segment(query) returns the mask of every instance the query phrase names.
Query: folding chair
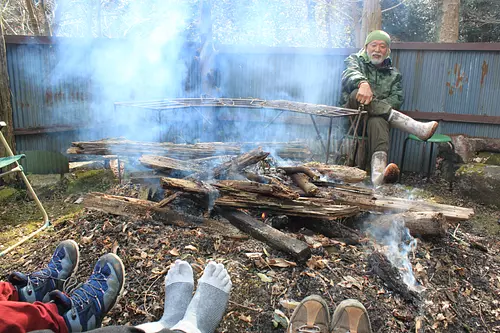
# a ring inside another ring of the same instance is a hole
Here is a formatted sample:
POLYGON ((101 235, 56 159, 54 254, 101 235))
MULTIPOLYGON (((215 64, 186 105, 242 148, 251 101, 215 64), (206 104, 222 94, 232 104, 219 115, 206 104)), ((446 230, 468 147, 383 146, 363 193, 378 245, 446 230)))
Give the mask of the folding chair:
POLYGON ((22 154, 20 155, 14 155, 6 140, 1 131, 6 126, 5 122, 0 121, 0 140, 4 147, 8 155, 7 157, 0 157, 0 170, 6 167, 14 166, 14 168, 6 172, 0 174, 0 178, 7 175, 14 173, 19 173, 27 188, 31 196, 36 203, 39 209, 43 215, 44 224, 40 228, 0 253, 0 257, 6 254, 16 247, 33 237, 51 225, 50 221, 46 212, 44 208, 33 189, 29 181, 24 173, 23 168, 19 163, 20 160, 26 156, 22 154))

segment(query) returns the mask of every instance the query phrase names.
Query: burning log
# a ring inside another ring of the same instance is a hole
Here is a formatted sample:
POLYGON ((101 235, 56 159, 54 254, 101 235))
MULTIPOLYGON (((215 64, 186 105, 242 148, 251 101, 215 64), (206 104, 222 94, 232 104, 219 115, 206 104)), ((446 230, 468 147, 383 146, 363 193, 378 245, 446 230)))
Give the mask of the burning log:
POLYGON ((169 142, 139 142, 122 139, 104 139, 102 140, 83 142, 72 142, 72 147, 67 149, 67 154, 108 155, 113 154, 123 156, 137 156, 145 154, 164 156, 186 160, 203 158, 224 155, 238 155, 247 150, 261 146, 274 150, 279 157, 286 159, 308 159, 312 154, 309 148, 305 144, 298 142, 280 143, 233 143, 211 142, 192 144, 177 144, 169 142))
POLYGON ((309 177, 306 174, 302 173, 295 173, 290 175, 291 178, 296 185, 305 192, 306 195, 310 196, 314 196, 318 195, 319 191, 319 188, 315 185, 309 181, 309 177))
POLYGON ((248 180, 264 184, 279 183, 278 181, 275 181, 275 179, 270 177, 259 175, 252 172, 247 171, 243 171, 242 173, 243 177, 244 175, 248 180))
POLYGON ((340 222, 335 220, 316 220, 312 221, 308 221, 304 226, 306 228, 330 238, 335 238, 347 244, 352 245, 357 245, 361 243, 362 235, 357 231, 353 229, 346 226, 340 222))
POLYGON ((131 217, 138 219, 143 219, 160 221, 167 225, 172 225, 180 227, 197 227, 220 233, 231 237, 235 235, 241 235, 241 233, 231 225, 222 221, 198 217, 191 215, 182 213, 166 208, 159 208, 155 202, 127 197, 111 195, 95 192, 93 192, 86 195, 84 202, 85 207, 96 210, 115 215, 131 217))
POLYGON ((424 238, 429 237, 444 237, 446 234, 448 226, 445 216, 441 213, 435 212, 406 212, 404 213, 379 215, 369 221, 370 226, 374 226, 378 228, 389 229, 394 221, 404 221, 404 225, 408 228, 411 235, 415 237, 420 237, 424 238))
POLYGON ((278 184, 263 184, 255 182, 243 181, 238 181, 227 180, 223 181, 220 181, 212 185, 226 192, 230 192, 237 191, 256 193, 284 199, 293 200, 299 198, 299 194, 284 185, 278 184))
POLYGON ((320 198, 300 198, 296 200, 287 200, 261 195, 256 193, 244 192, 231 194, 224 194, 215 201, 215 206, 224 207, 250 209, 257 209, 261 211, 266 211, 278 214, 283 214, 291 216, 296 216, 331 220, 354 215, 359 211, 358 207, 337 205, 334 201, 320 198))
POLYGON ((403 280, 400 272, 390 262, 385 255, 375 250, 368 258, 369 265, 373 273, 379 277, 387 285, 389 289, 400 294, 405 300, 412 302, 415 304, 419 304, 421 300, 420 294, 416 291, 409 288, 409 287, 403 280))
POLYGON ((351 167, 342 165, 331 165, 318 162, 311 162, 304 164, 304 166, 312 169, 327 177, 329 180, 333 180, 340 181, 347 183, 357 183, 361 182, 365 179, 367 175, 366 171, 360 169, 355 167, 351 167))
POLYGON ((311 251, 306 243, 291 237, 280 231, 252 217, 247 215, 242 212, 233 210, 229 211, 218 208, 217 212, 228 220, 235 226, 241 230, 249 234, 253 237, 264 242, 275 249, 285 252, 293 256, 297 261, 304 262, 310 257, 311 251))
POLYGON ((244 154, 238 156, 232 160, 224 163, 210 171, 205 171, 197 173, 193 175, 189 176, 189 178, 194 179, 205 179, 211 177, 218 179, 225 178, 228 174, 233 173, 239 173, 239 171, 264 159, 270 154, 265 151, 264 153, 260 147, 244 154))
POLYGON ((189 173, 197 172, 201 171, 197 164, 192 163, 188 161, 179 160, 167 157, 161 156, 148 155, 144 155, 139 158, 139 162, 143 165, 149 168, 165 172, 169 172, 174 170, 189 173))
MULTIPOLYGON (((211 185, 219 189, 219 196, 215 201, 215 205, 222 207, 253 209, 258 209, 262 211, 268 211, 286 215, 307 217, 323 219, 333 219, 355 215, 360 210, 353 206, 337 205, 334 201, 321 198, 297 198, 298 194, 284 186, 273 185, 244 181, 220 181, 211 185)), ((175 189, 190 193, 207 195, 211 193, 206 183, 193 181, 185 179, 181 180, 173 178, 162 178, 162 187, 165 189, 175 189)))
POLYGON ((354 187, 354 186, 343 185, 321 189, 325 197, 329 197, 337 202, 349 205, 358 206, 361 210, 370 211, 374 211, 391 213, 398 212, 441 212, 448 222, 453 222, 467 220, 474 216, 474 211, 473 209, 441 204, 410 200, 394 197, 384 196, 376 194, 372 190, 354 187))

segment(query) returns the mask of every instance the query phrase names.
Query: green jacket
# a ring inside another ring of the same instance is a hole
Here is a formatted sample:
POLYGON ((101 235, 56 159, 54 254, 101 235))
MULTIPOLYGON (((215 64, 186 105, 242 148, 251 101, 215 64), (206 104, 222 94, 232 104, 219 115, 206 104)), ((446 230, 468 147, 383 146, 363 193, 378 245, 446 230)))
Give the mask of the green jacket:
POLYGON ((383 101, 391 105, 393 109, 399 109, 403 102, 403 92, 401 82, 402 78, 401 74, 396 68, 392 67, 392 62, 390 58, 385 59, 382 67, 375 67, 370 61, 364 49, 359 52, 351 55, 345 59, 346 68, 342 74, 342 94, 340 104, 345 106, 349 99, 349 95, 353 90, 358 89, 358 86, 361 81, 368 81, 374 94, 374 98, 378 100, 383 101))

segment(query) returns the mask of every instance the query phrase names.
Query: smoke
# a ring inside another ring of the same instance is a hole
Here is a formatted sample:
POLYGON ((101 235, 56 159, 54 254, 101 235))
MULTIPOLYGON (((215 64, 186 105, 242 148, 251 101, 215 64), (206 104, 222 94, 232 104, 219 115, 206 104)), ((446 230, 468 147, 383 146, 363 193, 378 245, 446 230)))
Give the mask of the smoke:
POLYGON ((391 264, 399 270, 403 280, 411 290, 417 291, 421 291, 422 287, 416 280, 413 271, 409 256, 416 249, 417 243, 416 239, 410 235, 408 228, 405 227, 403 218, 398 218, 393 220, 389 228, 372 226, 368 221, 367 233, 372 237, 375 242, 375 248, 386 255, 391 264))
MULTIPOLYGON (((312 9, 303 3, 263 0, 249 2, 210 1, 213 37, 216 44, 200 45, 201 35, 204 31, 199 0, 147 0, 103 2, 99 18, 96 7, 82 8, 87 2, 76 2, 72 0, 57 1, 60 21, 56 23, 58 35, 87 37, 75 42, 57 44, 57 65, 51 74, 53 87, 58 87, 63 82, 73 84, 84 81, 88 88, 83 100, 90 113, 84 112, 73 114, 58 112, 58 123, 76 122, 102 128, 101 137, 122 137, 137 141, 169 141, 179 143, 195 143, 201 141, 306 141, 315 151, 322 150, 309 116, 286 112, 266 128, 261 125, 270 123, 281 111, 254 109, 209 109, 191 108, 172 110, 115 105, 116 102, 138 102, 183 97, 199 97, 204 93, 222 97, 240 98, 283 99, 335 106, 339 93, 340 74, 343 68, 343 63, 326 74, 324 69, 332 70, 331 55, 325 55, 318 51, 313 56, 301 55, 266 54, 245 56, 249 45, 288 46, 323 46, 326 34, 319 27, 324 20, 322 4, 312 9), (222 57, 217 42, 232 44, 233 54, 222 57), (207 52, 212 54, 208 67, 200 65, 200 57, 207 52), (218 86, 211 92, 202 90, 201 82, 209 82, 218 86), (223 114, 230 114, 229 120, 219 119, 223 114), (100 34, 107 38, 89 39, 100 34), (269 79, 259 83, 265 76, 269 79), (311 22, 320 22, 314 27, 311 22), (241 82, 252 82, 246 86, 241 82)), ((317 118, 319 128, 326 144, 327 120, 317 118)), ((343 26, 332 24, 333 34, 343 26)))

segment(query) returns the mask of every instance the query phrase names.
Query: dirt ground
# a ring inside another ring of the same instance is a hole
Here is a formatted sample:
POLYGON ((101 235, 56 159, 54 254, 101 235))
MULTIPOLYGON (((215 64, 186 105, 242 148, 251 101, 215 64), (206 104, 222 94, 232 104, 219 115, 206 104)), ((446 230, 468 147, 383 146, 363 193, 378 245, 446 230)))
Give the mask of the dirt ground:
MULTIPOLYGON (((244 239, 223 237, 200 229, 185 229, 164 225, 161 221, 137 220, 87 210, 80 204, 73 204, 83 192, 92 190, 91 185, 69 193, 66 187, 53 192, 43 198, 55 227, 0 259, 0 272, 3 278, 12 271, 32 272, 47 263, 57 243, 65 239, 73 239, 80 244, 81 260, 77 276, 81 282, 85 280, 98 257, 104 253, 114 251, 123 259, 126 269, 125 295, 105 319, 104 325, 119 324, 132 325, 159 319, 163 311, 164 291, 163 280, 170 264, 179 258, 190 262, 198 279, 206 262, 213 260, 223 263, 230 273, 233 284, 229 305, 218 331, 223 332, 285 332, 286 318, 292 315, 291 305, 311 294, 321 295, 330 305, 331 312, 345 298, 356 298, 366 306, 370 315, 374 332, 500 332, 500 214, 497 209, 476 204, 461 199, 460 194, 449 190, 446 183, 438 181, 424 182, 417 176, 406 176, 402 184, 390 189, 395 195, 419 198, 444 203, 475 208, 476 215, 473 219, 451 226, 447 237, 432 242, 417 240, 417 247, 409 256, 417 280, 425 289, 418 301, 410 302, 405 300, 395 291, 389 289, 379 277, 372 273, 367 260, 373 248, 369 242, 359 246, 351 246, 304 229, 287 231, 290 235, 306 240, 311 246, 313 255, 307 263, 296 263, 285 254, 249 237, 244 239), (471 242, 483 245, 487 252, 476 247, 470 247, 471 242)), ((0 220, 2 227, 0 243, 4 244, 33 229, 36 219, 34 203, 28 201, 22 193, 2 200, 0 207, 0 220), (12 212, 17 212, 19 218, 12 220, 12 212)), ((100 189, 114 194, 137 195, 136 189, 131 186, 110 185, 100 189)))

